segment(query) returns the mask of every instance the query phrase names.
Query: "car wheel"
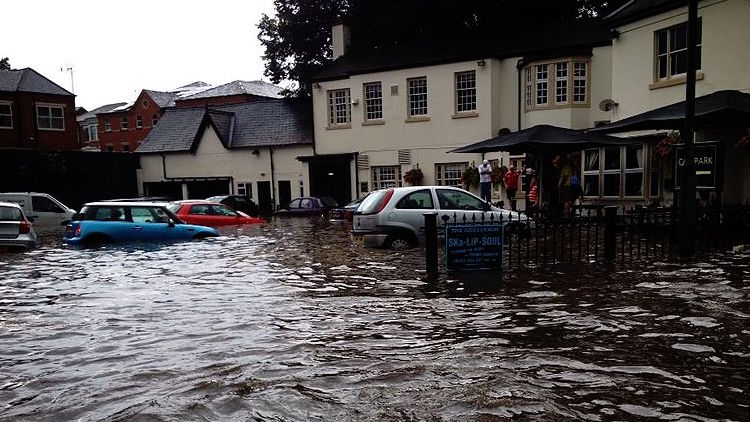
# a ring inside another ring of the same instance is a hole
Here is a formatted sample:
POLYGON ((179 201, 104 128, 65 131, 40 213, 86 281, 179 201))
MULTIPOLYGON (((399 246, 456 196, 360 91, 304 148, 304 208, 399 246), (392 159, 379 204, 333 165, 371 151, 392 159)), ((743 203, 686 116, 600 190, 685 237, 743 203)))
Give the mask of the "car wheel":
POLYGON ((402 235, 396 235, 388 239, 388 246, 390 250, 400 251, 410 249, 412 246, 412 242, 406 237, 402 235))

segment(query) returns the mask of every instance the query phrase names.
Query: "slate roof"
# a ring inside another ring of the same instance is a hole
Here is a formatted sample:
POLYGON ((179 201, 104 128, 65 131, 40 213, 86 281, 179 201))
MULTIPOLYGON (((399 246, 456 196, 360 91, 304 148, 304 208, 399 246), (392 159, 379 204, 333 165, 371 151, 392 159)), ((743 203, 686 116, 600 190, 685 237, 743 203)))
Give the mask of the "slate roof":
POLYGON ((628 23, 659 14, 677 8, 686 6, 687 2, 683 0, 631 0, 604 18, 605 22, 611 25, 619 25, 628 23))
POLYGON ((242 81, 238 80, 212 88, 203 91, 180 99, 187 99, 185 100, 195 99, 246 94, 274 98, 281 98, 280 92, 284 89, 277 86, 260 80, 250 81, 242 81))
POLYGON ((175 99, 179 96, 172 92, 167 92, 148 90, 144 90, 153 100, 159 107, 163 108, 170 107, 174 106, 175 99))
POLYGON ((558 57, 562 55, 590 54, 593 47, 610 45, 612 37, 609 29, 597 20, 577 20, 552 24, 548 24, 540 28, 506 28, 502 34, 498 33, 491 36, 477 36, 474 40, 463 39, 457 40, 453 45, 444 44, 403 46, 383 51, 360 53, 350 53, 338 58, 313 77, 312 82, 347 78, 352 75, 472 60, 483 58, 507 58, 514 57, 535 58, 558 57))
POLYGON ((105 113, 126 105, 128 103, 122 102, 116 103, 104 105, 87 112, 78 116, 76 120, 80 122, 93 117, 100 113, 105 113))
POLYGON ((194 151, 205 127, 210 124, 215 128, 224 146, 231 149, 313 144, 312 108, 309 100, 284 98, 263 100, 248 103, 207 108, 168 109, 135 152, 144 153, 187 152, 194 151))
POLYGON ((47 94, 70 96, 74 95, 34 70, 30 68, 13 70, 0 70, 0 91, 11 92, 25 92, 47 94))

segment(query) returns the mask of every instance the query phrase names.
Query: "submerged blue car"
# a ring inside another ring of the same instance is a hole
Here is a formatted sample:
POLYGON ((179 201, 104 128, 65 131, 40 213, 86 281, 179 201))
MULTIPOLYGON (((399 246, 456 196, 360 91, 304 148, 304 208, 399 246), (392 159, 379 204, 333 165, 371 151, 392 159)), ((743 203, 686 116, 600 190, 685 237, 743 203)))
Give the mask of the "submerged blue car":
POLYGON ((63 242, 71 245, 131 241, 167 241, 200 239, 219 235, 216 229, 204 226, 185 224, 167 209, 165 203, 145 202, 95 202, 85 204, 81 211, 73 216, 71 223, 67 225, 63 238, 63 242))

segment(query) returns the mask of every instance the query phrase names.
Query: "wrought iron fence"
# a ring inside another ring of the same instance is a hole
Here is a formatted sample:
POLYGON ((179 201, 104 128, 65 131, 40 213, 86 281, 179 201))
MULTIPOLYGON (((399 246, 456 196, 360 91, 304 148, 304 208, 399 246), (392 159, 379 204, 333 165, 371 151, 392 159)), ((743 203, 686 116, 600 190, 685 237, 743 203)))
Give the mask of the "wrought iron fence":
MULTIPOLYGON (((441 229, 450 224, 503 224, 506 229, 505 242, 504 267, 507 272, 526 267, 563 263, 590 262, 612 262, 626 264, 643 258, 671 260, 676 257, 678 233, 678 211, 672 208, 653 209, 607 207, 606 212, 593 208, 579 210, 575 215, 565 218, 547 216, 539 213, 529 214, 522 212, 511 216, 491 212, 483 213, 457 211, 450 215, 445 215, 437 222, 441 229)), ((750 205, 733 205, 699 210, 696 227, 696 252, 701 253, 711 253, 730 249, 736 246, 750 244, 750 205)))

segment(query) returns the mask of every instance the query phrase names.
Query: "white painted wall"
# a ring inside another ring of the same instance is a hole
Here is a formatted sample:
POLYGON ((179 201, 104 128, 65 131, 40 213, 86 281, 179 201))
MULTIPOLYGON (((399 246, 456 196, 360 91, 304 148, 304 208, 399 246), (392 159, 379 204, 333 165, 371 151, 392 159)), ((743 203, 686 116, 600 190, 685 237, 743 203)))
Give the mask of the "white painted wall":
MULTIPOLYGON (((620 34, 612 46, 612 97, 619 104, 612 120, 618 120, 685 99, 685 83, 654 89, 648 88, 655 80, 654 32, 687 21, 687 6, 617 28, 620 34)), ((702 21, 702 50, 701 71, 704 78, 696 82, 696 97, 720 90, 733 89, 750 91, 750 2, 746 0, 711 0, 699 2, 698 16, 702 21)))
MULTIPOLYGON (((271 161, 269 148, 258 148, 259 155, 253 154, 251 149, 227 150, 222 144, 213 128, 209 126, 204 132, 195 154, 185 153, 175 153, 165 154, 166 178, 233 177, 235 193, 237 183, 248 182, 253 183, 253 196, 257 201, 257 181, 271 181, 271 161)), ((273 148, 274 178, 276 185, 276 200, 278 205, 278 180, 290 180, 292 188, 292 197, 298 196, 300 180, 305 188, 305 193, 308 194, 309 180, 305 165, 295 157, 312 155, 312 146, 291 146, 273 148)), ((139 189, 143 189, 143 183, 170 181, 165 179, 161 154, 147 154, 140 157, 141 167, 138 176, 139 189)))

